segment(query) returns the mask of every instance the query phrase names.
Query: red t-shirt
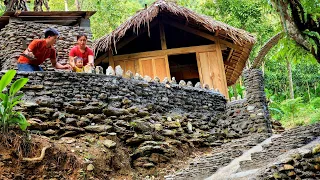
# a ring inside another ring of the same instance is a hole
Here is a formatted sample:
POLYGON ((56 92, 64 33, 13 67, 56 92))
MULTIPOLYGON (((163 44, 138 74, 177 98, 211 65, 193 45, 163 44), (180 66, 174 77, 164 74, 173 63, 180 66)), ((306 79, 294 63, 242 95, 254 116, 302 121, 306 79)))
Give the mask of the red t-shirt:
POLYGON ((87 65, 88 61, 88 56, 91 55, 93 56, 94 55, 92 50, 91 49, 87 47, 86 46, 85 51, 83 54, 80 50, 79 46, 77 46, 73 47, 70 51, 69 56, 73 57, 78 56, 76 57, 81 57, 83 60, 83 64, 84 66, 87 65))
POLYGON ((37 60, 30 60, 27 58, 23 56, 20 56, 18 60, 18 63, 27 64, 39 65, 43 63, 47 58, 54 59, 56 59, 56 52, 54 48, 55 47, 46 47, 46 40, 44 39, 35 39, 29 44, 28 48, 34 55, 36 59, 37 60))

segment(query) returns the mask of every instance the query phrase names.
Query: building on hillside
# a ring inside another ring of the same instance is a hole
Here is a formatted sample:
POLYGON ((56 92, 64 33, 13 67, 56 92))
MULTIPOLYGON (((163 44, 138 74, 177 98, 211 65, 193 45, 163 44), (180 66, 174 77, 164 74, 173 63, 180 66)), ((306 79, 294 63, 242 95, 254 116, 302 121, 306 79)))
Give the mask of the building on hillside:
MULTIPOLYGON (((30 11, 14 12, 9 11, 0 16, 0 62, 1 70, 16 69, 17 60, 22 52, 25 50, 27 45, 34 39, 44 38, 44 30, 49 27, 55 27, 60 33, 60 37, 55 46, 58 54, 57 60, 61 63, 68 63, 69 50, 76 44, 76 36, 80 33, 86 33, 88 36, 88 44, 90 45, 92 36, 90 28, 90 17, 96 12, 92 11, 61 11, 39 12, 30 11)), ((49 60, 42 65, 45 70, 54 70, 49 60)))
POLYGON ((228 98, 228 92, 227 87, 235 83, 241 74, 244 68, 250 52, 255 42, 255 38, 247 32, 236 28, 203 15, 198 14, 186 8, 178 6, 175 3, 163 0, 158 0, 149 7, 140 11, 121 25, 115 30, 109 34, 102 37, 94 42, 93 46, 96 56, 95 64, 106 64, 113 67, 120 65, 125 71, 129 70, 134 73, 138 73, 143 76, 147 75, 153 78, 156 76, 161 79, 174 77, 178 80, 197 82, 204 84, 208 84, 211 88, 217 89, 228 98))

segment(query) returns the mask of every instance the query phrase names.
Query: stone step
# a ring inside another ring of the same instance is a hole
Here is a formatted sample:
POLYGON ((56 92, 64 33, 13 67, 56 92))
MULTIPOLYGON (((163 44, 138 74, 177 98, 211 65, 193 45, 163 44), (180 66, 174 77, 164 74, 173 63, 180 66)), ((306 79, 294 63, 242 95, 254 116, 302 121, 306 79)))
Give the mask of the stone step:
POLYGON ((272 138, 271 143, 262 145, 264 151, 252 153, 251 156, 251 160, 247 160, 240 162, 240 166, 239 170, 244 171, 245 171, 258 168, 263 166, 264 164, 269 162, 280 155, 290 150, 298 148, 303 146, 314 140, 317 136, 317 130, 319 127, 319 125, 315 125, 314 127, 308 127, 311 129, 306 129, 306 127, 298 127, 284 133, 283 132, 281 137, 272 138))
MULTIPOLYGON (((228 179, 232 177, 233 174, 234 176, 237 172, 240 166, 239 163, 242 162, 251 161, 250 158, 251 158, 251 154, 254 153, 260 152, 262 149, 262 145, 270 143, 272 138, 280 136, 281 135, 275 135, 271 137, 262 142, 261 143, 246 151, 240 156, 234 159, 231 163, 224 167, 221 167, 216 173, 205 179, 208 180, 217 180, 228 179)), ((242 173, 244 174, 239 174, 236 176, 244 176, 242 177, 246 176, 246 173, 242 173)))
POLYGON ((253 146, 259 143, 261 139, 265 139, 266 136, 263 134, 257 134, 250 137, 246 137, 239 139, 232 140, 231 142, 224 144, 219 147, 212 148, 212 153, 209 155, 203 156, 195 159, 189 163, 189 166, 172 175, 165 176, 165 180, 201 180, 215 173, 219 169, 217 168, 223 167, 230 163, 234 158, 241 156, 244 151, 249 149, 253 146))

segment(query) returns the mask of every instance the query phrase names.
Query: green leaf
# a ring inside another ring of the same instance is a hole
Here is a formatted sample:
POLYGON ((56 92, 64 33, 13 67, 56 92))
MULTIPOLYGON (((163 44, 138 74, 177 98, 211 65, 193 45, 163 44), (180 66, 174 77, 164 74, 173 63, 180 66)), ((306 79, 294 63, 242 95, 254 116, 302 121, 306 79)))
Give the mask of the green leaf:
POLYGON ((10 106, 10 110, 11 109, 15 106, 21 102, 23 101, 14 101, 16 102, 12 102, 10 106))
POLYGON ((0 99, 4 101, 6 99, 7 95, 3 93, 0 93, 0 99))
POLYGON ((19 80, 15 81, 12 85, 10 89, 10 95, 14 95, 16 93, 28 82, 28 78, 20 78, 19 80))
POLYGON ((14 70, 8 70, 2 77, 0 81, 0 92, 2 92, 7 85, 10 84, 16 73, 16 71, 14 70))
POLYGON ((30 123, 29 123, 21 112, 17 112, 15 117, 14 117, 10 120, 12 124, 13 123, 18 123, 19 126, 24 132, 29 125, 30 127, 30 123))
POLYGON ((12 103, 17 102, 15 101, 20 101, 20 100, 23 96, 25 94, 20 94, 22 95, 19 95, 13 98, 11 102, 12 103))

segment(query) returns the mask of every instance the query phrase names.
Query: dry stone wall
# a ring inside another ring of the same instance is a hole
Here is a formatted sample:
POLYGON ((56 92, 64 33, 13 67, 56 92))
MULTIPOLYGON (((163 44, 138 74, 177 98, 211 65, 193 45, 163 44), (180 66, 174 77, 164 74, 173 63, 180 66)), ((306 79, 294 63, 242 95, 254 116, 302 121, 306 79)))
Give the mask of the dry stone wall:
POLYGON ((273 166, 269 167, 255 179, 265 179, 269 180, 282 179, 293 179, 291 180, 300 179, 319 179, 320 177, 320 144, 317 145, 309 150, 305 150, 301 152, 297 152, 296 154, 292 154, 291 157, 276 163, 275 162, 273 166))
POLYGON ((211 133, 211 129, 219 129, 218 120, 224 115, 226 100, 220 93, 210 90, 174 84, 165 84, 152 81, 148 82, 140 79, 128 79, 117 76, 110 76, 99 74, 48 72, 19 72, 17 77, 28 77, 29 81, 23 90, 25 103, 19 108, 28 118, 32 125, 29 129, 33 132, 42 134, 55 139, 91 133, 101 136, 116 136, 128 147, 132 147, 131 158, 133 166, 138 167, 149 168, 158 164, 157 159, 163 163, 176 156, 176 150, 186 145, 193 147, 211 146, 217 144, 222 144, 225 137, 223 133, 211 133))
MULTIPOLYGON (((33 39, 39 39, 44 38, 44 30, 50 27, 56 28, 60 33, 60 38, 57 42, 55 46, 58 54, 57 58, 58 62, 64 64, 68 62, 68 55, 70 50, 76 43, 76 36, 80 33, 84 33, 88 35, 88 45, 91 46, 91 39, 92 35, 90 31, 84 28, 76 26, 65 26, 49 24, 44 24, 29 22, 24 22, 18 19, 11 18, 9 24, 5 28, 1 29, 0 34, 0 64, 2 70, 13 69, 17 69, 17 60, 21 54, 25 49, 23 46, 23 41, 25 41, 28 46, 33 39)), ((54 69, 48 59, 43 65, 44 70, 49 71, 53 71, 54 69)))
MULTIPOLYGON (((115 75, 57 72, 19 72, 16 78, 25 77, 29 78, 29 82, 22 90, 25 102, 17 110, 22 111, 31 123, 30 131, 56 139, 90 133, 100 136, 116 136, 127 146, 132 148, 130 154, 133 167, 150 168, 161 163, 165 163, 177 155, 178 150, 183 146, 196 147, 219 147, 223 150, 223 144, 231 140, 259 133, 259 137, 268 137, 268 117, 262 85, 261 73, 257 71, 249 72, 246 81, 251 88, 260 87, 256 89, 248 90, 248 98, 241 101, 235 101, 227 104, 225 97, 221 93, 204 88, 188 86, 184 83, 180 83, 164 81, 160 83, 158 79, 143 78, 136 76, 129 78, 123 78, 118 67, 115 75), (240 110, 238 114, 234 113, 240 110)), ((115 143, 110 141, 110 146, 115 143)))
POLYGON ((257 69, 252 69, 248 70, 245 70, 243 74, 246 91, 246 97, 241 100, 237 100, 227 103, 226 108, 226 117, 221 119, 219 123, 226 132, 228 136, 233 137, 241 137, 249 135, 252 133, 271 133, 271 124, 264 90, 264 86, 262 72, 257 69))

